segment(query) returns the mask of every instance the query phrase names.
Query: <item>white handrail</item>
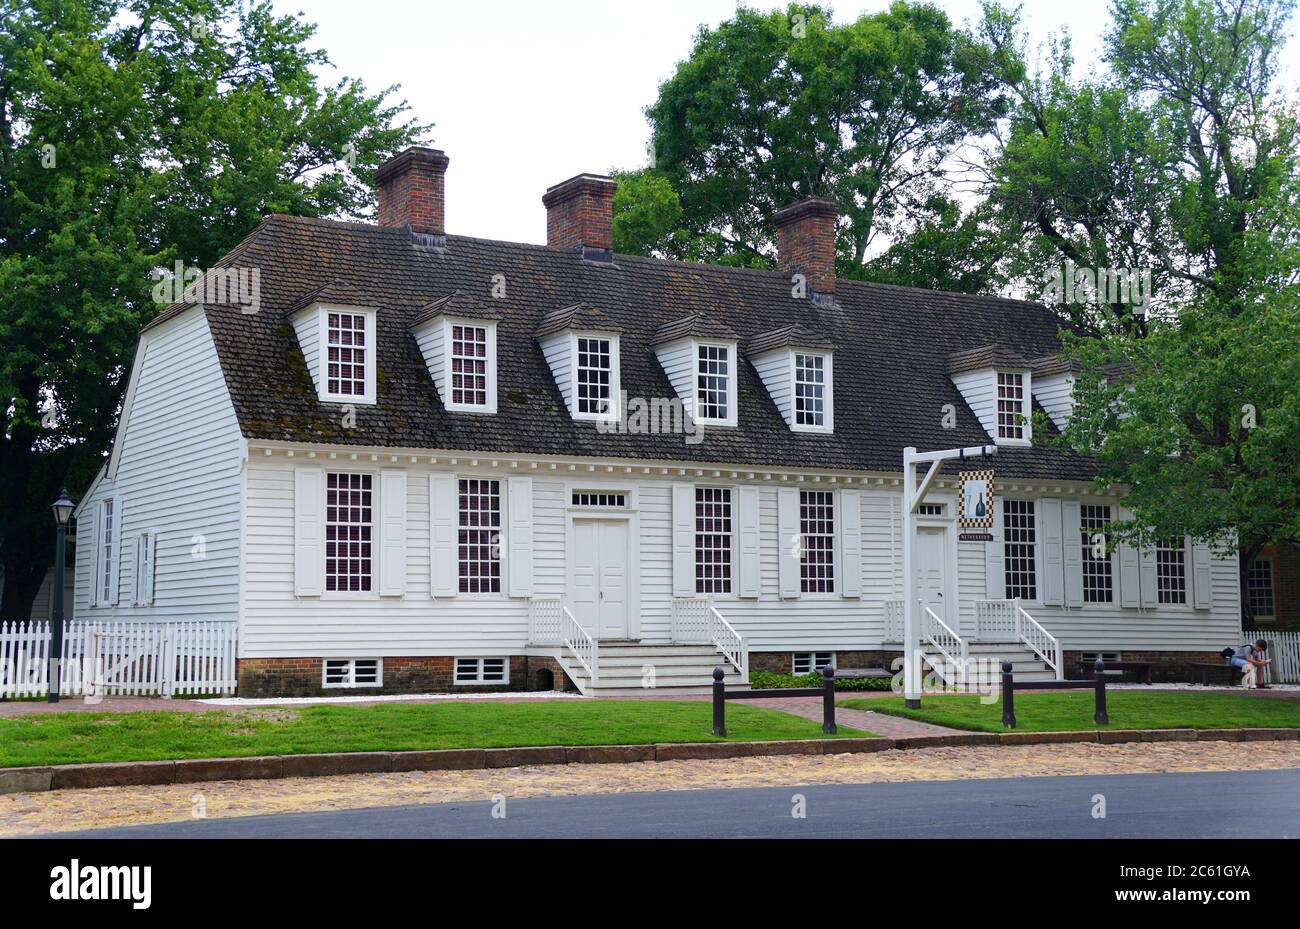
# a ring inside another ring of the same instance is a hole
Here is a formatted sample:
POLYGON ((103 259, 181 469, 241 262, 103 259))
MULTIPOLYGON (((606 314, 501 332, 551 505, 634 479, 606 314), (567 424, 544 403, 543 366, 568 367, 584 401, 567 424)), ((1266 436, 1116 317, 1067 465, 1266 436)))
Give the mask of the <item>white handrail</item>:
POLYGON ((589 687, 594 689, 598 682, 598 642, 580 625, 571 611, 561 602, 559 606, 561 612, 560 631, 562 642, 575 659, 589 674, 589 687))
POLYGON ((743 681, 748 682, 748 656, 743 637, 738 632, 711 603, 708 608, 709 635, 713 645, 722 653, 723 657, 739 671, 743 681))
POLYGON ((922 599, 918 603, 922 610, 922 639, 928 642, 946 658, 950 667, 956 667, 955 679, 950 678, 946 670, 938 667, 934 669, 947 683, 960 685, 964 681, 969 662, 968 643, 953 631, 922 599))
POLYGON ((1016 616, 1016 633, 1018 638, 1027 645, 1047 664, 1054 670, 1056 680, 1064 680, 1064 672, 1060 642, 1053 636, 1025 610, 1020 605, 1020 601, 1015 600, 1016 616))
POLYGON ((884 642, 902 642, 904 635, 903 599, 892 599, 884 602, 884 642))

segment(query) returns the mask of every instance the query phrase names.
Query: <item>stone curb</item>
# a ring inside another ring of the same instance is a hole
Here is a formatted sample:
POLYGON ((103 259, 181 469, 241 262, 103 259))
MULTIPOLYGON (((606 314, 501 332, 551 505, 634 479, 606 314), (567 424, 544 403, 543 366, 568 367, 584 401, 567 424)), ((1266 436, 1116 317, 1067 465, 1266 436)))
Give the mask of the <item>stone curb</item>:
POLYGON ((764 756, 857 754, 890 750, 908 751, 944 747, 1090 743, 1115 744, 1137 742, 1191 741, 1276 741, 1300 739, 1299 729, 1262 728, 1250 729, 1093 730, 1058 732, 967 733, 899 738, 852 738, 757 742, 726 742, 428 750, 393 752, 362 752, 161 761, 123 762, 0 769, 0 794, 121 786, 159 785, 234 780, 329 776, 345 774, 488 769, 540 765, 626 763, 764 756))

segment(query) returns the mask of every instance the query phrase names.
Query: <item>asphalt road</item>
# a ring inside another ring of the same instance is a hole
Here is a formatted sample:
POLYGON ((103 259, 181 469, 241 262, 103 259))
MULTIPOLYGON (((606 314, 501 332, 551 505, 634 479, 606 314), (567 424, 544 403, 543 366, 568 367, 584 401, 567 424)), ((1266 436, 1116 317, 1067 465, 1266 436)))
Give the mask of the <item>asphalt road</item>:
POLYGON ((504 818, 493 817, 493 802, 452 803, 192 821, 65 833, 57 837, 112 838, 438 838, 725 837, 730 838, 1003 837, 1300 838, 1300 770, 1082 776, 685 791, 506 799, 504 818), (1229 811, 1244 805, 1269 812, 1267 816, 1241 816, 1229 811), (1105 818, 1094 817, 1100 795, 1104 798, 1105 818), (802 796, 804 818, 793 816, 802 796))

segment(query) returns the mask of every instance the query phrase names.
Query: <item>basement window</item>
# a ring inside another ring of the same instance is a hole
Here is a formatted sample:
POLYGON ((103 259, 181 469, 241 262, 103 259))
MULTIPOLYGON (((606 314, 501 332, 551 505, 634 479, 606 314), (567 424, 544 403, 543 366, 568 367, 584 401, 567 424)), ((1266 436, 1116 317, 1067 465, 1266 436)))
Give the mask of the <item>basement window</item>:
POLYGON ((793 653, 793 675, 803 675, 818 671, 834 664, 834 652, 806 652, 804 653, 793 653))
POLYGON ((367 659, 325 659, 323 663, 323 687, 328 689, 339 688, 382 687, 382 659, 369 658, 367 659))
POLYGON ((464 686, 485 685, 501 685, 509 683, 509 668, 507 659, 503 657, 457 657, 455 661, 455 684, 464 686))

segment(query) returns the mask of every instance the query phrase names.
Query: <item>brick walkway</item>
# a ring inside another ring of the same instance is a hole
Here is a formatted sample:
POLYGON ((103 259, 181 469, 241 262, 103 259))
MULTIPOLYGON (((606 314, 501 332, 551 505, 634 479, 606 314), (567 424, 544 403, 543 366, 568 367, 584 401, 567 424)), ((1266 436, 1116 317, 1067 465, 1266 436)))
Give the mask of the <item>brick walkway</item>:
MULTIPOLYGON (((954 729, 875 712, 859 710, 836 706, 836 720, 838 725, 870 732, 890 739, 899 738, 952 734, 959 731, 954 729)), ((749 705, 781 711, 819 722, 823 719, 822 697, 793 697, 745 701, 749 705)))
POLYGON ((815 756, 770 756, 731 759, 523 767, 505 769, 421 772, 60 791, 0 795, 0 836, 186 820, 197 815, 212 818, 448 802, 481 803, 487 817, 495 794, 511 798, 696 789, 974 779, 1036 776, 1241 770, 1300 769, 1300 741, 1245 743, 1225 742, 1177 742, 969 747, 815 756))

